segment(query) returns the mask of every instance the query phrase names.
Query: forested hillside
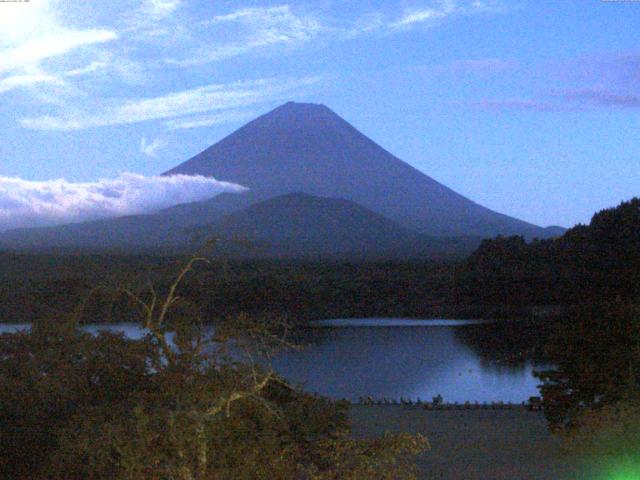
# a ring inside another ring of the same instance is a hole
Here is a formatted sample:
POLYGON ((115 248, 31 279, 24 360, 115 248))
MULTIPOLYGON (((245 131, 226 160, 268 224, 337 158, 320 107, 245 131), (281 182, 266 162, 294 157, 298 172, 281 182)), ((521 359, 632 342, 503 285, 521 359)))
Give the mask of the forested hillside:
POLYGON ((580 304, 585 298, 595 301, 619 297, 632 298, 640 294, 640 198, 635 198, 614 208, 602 210, 594 215, 589 225, 579 225, 567 231, 562 237, 548 240, 538 240, 528 243, 521 237, 501 237, 484 241, 459 270, 456 277, 456 294, 458 303, 479 303, 488 305, 537 306, 580 304))

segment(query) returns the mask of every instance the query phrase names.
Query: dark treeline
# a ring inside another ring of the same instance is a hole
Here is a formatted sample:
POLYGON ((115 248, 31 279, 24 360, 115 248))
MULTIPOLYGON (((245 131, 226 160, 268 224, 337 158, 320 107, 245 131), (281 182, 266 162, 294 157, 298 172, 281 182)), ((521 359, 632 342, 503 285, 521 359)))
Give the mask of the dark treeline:
POLYGON ((468 326, 454 330, 456 337, 475 352, 483 360, 492 364, 518 368, 528 361, 538 365, 545 364, 549 361, 547 350, 550 338, 554 331, 554 324, 548 317, 526 321, 514 319, 468 326))
POLYGON ((570 230, 561 238, 527 244, 520 238, 500 238, 484 242, 459 271, 456 277, 456 299, 462 302, 473 300, 493 308, 547 312, 543 321, 507 322, 496 325, 499 330, 509 326, 509 335, 489 335, 486 329, 474 335, 468 330, 469 342, 481 353, 505 340, 507 345, 529 344, 538 346, 541 339, 546 359, 553 367, 536 375, 542 382, 541 390, 545 415, 552 431, 560 436, 566 449, 593 459, 610 458, 612 463, 623 467, 627 478, 637 478, 640 471, 637 460, 640 455, 640 199, 636 198, 595 214, 589 225, 580 225, 570 230), (530 328, 536 324, 540 328, 538 336, 530 328))
MULTIPOLYGON (((365 317, 378 316, 496 318, 530 317, 532 313, 557 313, 557 307, 620 297, 636 297, 640 288, 640 201, 635 199, 596 214, 589 226, 578 225, 560 238, 526 243, 520 236, 487 240, 463 263, 416 261, 323 262, 317 261, 226 261, 218 259, 198 271, 183 287, 182 293, 201 304, 205 321, 240 312, 287 316, 292 322, 335 317, 365 317)), ((28 322, 54 312, 69 312, 97 287, 104 287, 93 295, 92 302, 108 307, 113 300, 113 289, 124 286, 139 292, 150 284, 160 290, 166 288, 176 267, 186 257, 150 255, 39 255, 4 253, 0 255, 0 320, 6 322, 28 322)), ((128 319, 118 317, 119 308, 113 308, 111 316, 95 315, 115 321, 128 319)))
MULTIPOLYGON (((597 411, 605 407, 629 401, 637 404, 640 400, 640 303, 618 298, 610 301, 586 302, 572 309, 562 321, 556 323, 556 329, 547 346, 547 351, 555 364, 554 370, 540 372, 539 376, 544 382, 542 392, 545 402, 545 413, 552 429, 565 433, 572 433, 585 421, 585 413, 597 411)), ((640 430, 633 433, 640 439, 640 430)), ((628 421, 639 421, 639 417, 628 421)))
POLYGON ((605 301, 614 298, 636 298, 640 292, 640 199, 635 198, 614 208, 604 210, 594 215, 589 225, 579 225, 567 231, 561 238, 526 243, 522 237, 500 237, 490 240, 485 240, 458 271, 455 290, 456 302, 460 304, 476 303, 487 306, 499 306, 517 309, 556 305, 579 305, 587 299, 591 302, 605 301))
MULTIPOLYGON (((105 291, 125 286, 131 286, 148 281, 157 282, 171 278, 175 271, 180 259, 156 256, 90 255, 53 255, 21 254, 5 252, 0 254, 0 321, 7 323, 25 323, 61 314, 69 314, 86 299, 94 288, 103 287, 105 291)), ((103 293, 103 300, 108 300, 103 293)))
MULTIPOLYGON (((455 264, 422 261, 392 262, 316 262, 270 261, 233 262, 212 258, 210 265, 200 265, 195 273, 181 285, 180 294, 201 305, 203 320, 210 321, 242 312, 252 315, 284 316, 292 323, 302 323, 310 320, 337 317, 405 316, 410 317, 455 316, 459 310, 451 303, 455 264)), ((123 296, 117 294, 118 288, 125 287, 137 292, 148 291, 149 284, 159 291, 166 290, 178 265, 185 257, 165 256, 71 255, 64 256, 15 254, 0 254, 0 321, 20 323, 47 316, 52 312, 68 313, 90 296, 87 321, 91 321, 92 311, 96 320, 121 321, 132 320, 123 296)))
MULTIPOLYGON (((463 263, 416 261, 323 262, 317 261, 227 261, 214 257, 210 265, 200 267, 180 292, 200 304, 205 322, 239 312, 287 316, 293 322, 335 317, 365 317, 378 316, 496 318, 530 317, 532 313, 555 314, 559 307, 615 298, 634 298, 640 289, 640 200, 634 199, 615 208, 596 213, 588 226, 578 225, 560 238, 526 243, 520 236, 487 240, 463 263)), ((150 284, 159 290, 167 287, 177 266, 186 257, 142 255, 39 255, 4 253, 0 255, 0 320, 6 322, 28 322, 53 312, 69 312, 93 291, 92 302, 106 307, 113 303, 113 289, 123 286, 141 292, 150 284)), ((119 322, 118 308, 113 308, 111 316, 95 315, 119 322)))
POLYGON ((267 313, 284 315, 292 322, 304 322, 318 319, 342 317, 371 317, 375 316, 396 317, 423 317, 443 314, 450 306, 453 269, 451 265, 420 262, 369 262, 363 263, 250 263, 230 265, 225 274, 209 270, 202 278, 198 292, 204 292, 206 297, 199 299, 210 315, 228 315, 242 311, 250 314, 267 313))

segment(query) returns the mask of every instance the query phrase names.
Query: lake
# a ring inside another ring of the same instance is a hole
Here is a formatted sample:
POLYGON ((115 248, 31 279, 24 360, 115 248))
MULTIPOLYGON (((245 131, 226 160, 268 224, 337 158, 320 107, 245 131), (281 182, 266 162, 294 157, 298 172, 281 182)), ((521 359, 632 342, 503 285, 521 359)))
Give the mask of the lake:
MULTIPOLYGON (((273 360, 274 368, 285 378, 311 392, 315 392, 335 399, 346 398, 352 400, 368 396, 377 399, 397 399, 401 398, 429 400, 440 393, 447 402, 521 402, 538 393, 538 380, 532 376, 533 369, 546 367, 527 361, 511 364, 500 363, 499 359, 481 355, 461 329, 482 328, 482 322, 462 320, 369 319, 337 319, 318 322, 298 336, 297 341, 305 345, 304 351, 281 351, 273 360)), ((137 326, 132 324, 92 325, 84 328, 92 332, 103 330, 122 331, 131 338, 138 338, 145 333, 137 326)), ((0 324, 0 333, 29 327, 25 325, 0 324)))

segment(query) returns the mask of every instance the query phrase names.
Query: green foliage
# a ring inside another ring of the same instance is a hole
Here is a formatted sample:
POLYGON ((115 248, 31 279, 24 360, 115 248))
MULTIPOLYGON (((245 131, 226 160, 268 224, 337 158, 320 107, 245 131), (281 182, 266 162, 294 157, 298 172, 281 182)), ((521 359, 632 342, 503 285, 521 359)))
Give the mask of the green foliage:
POLYGON ((123 289, 120 294, 138 308, 148 334, 138 341, 107 333, 92 335, 81 331, 76 323, 82 311, 71 320, 36 323, 30 332, 0 335, 0 477, 15 479, 220 479, 314 479, 415 478, 410 458, 427 447, 422 436, 389 436, 369 442, 349 439, 345 405, 303 393, 287 384, 263 363, 252 361, 286 343, 278 331, 254 322, 247 316, 238 316, 219 326, 211 339, 201 327, 198 307, 180 294, 180 284, 199 259, 191 259, 162 296, 152 288, 145 295, 123 289))
POLYGON ((426 439, 419 435, 402 434, 392 435, 387 433, 380 439, 364 441, 347 440, 339 441, 323 441, 318 445, 317 458, 317 464, 312 466, 308 473, 310 480, 354 480, 365 479, 390 480, 416 478, 417 468, 409 462, 412 457, 422 452, 429 446, 426 439))

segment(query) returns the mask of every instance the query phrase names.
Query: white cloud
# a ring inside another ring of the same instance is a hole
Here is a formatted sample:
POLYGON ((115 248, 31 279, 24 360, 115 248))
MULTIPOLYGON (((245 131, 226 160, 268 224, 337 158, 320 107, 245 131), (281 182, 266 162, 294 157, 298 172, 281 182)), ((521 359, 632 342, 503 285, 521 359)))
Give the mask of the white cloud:
POLYGON ((243 8, 224 15, 219 15, 188 28, 193 33, 188 42, 196 45, 185 58, 169 58, 166 63, 182 66, 191 66, 209 63, 257 51, 267 51, 273 47, 297 46, 322 38, 332 41, 353 39, 359 36, 379 32, 391 34, 451 17, 504 12, 502 0, 439 0, 430 7, 406 11, 400 18, 377 11, 371 11, 355 19, 342 19, 337 22, 324 19, 316 15, 303 15, 296 11, 289 5, 243 8))
POLYGON ((384 15, 379 12, 371 12, 355 20, 351 26, 343 29, 344 33, 343 34, 344 38, 351 39, 366 34, 378 31, 384 28, 387 21, 384 15))
POLYGON ((414 11, 407 14, 397 21, 389 25, 393 28, 396 27, 400 28, 409 26, 414 24, 427 22, 443 18, 453 13, 453 9, 450 5, 446 5, 442 8, 438 9, 430 8, 414 11))
POLYGON ((208 199, 222 192, 240 192, 247 189, 238 185, 218 181, 209 177, 180 175, 147 177, 135 174, 126 173, 115 179, 102 179, 96 182, 74 183, 62 179, 46 181, 29 181, 17 178, 0 177, 0 231, 14 228, 56 225, 126 215, 148 213, 179 204, 208 199))
POLYGON ((107 30, 66 30, 62 29, 53 34, 40 36, 27 41, 17 46, 0 51, 0 72, 24 68, 35 65, 48 58, 63 55, 77 48, 95 43, 107 42, 117 38, 117 33, 107 30))
POLYGON ((60 85, 65 84, 62 80, 54 76, 40 73, 41 74, 16 75, 7 77, 0 80, 0 93, 5 92, 19 88, 31 86, 42 83, 46 83, 60 85))
MULTIPOLYGON (((62 0, 33 0, 29 2, 0 4, 0 93, 26 86, 35 103, 46 104, 47 109, 29 110, 19 122, 26 128, 46 130, 72 130, 158 120, 164 120, 168 129, 195 128, 235 120, 238 116, 224 111, 279 99, 300 87, 312 83, 314 79, 280 81, 274 80, 208 85, 160 95, 157 89, 167 65, 193 66, 254 52, 270 52, 298 46, 321 40, 342 41, 368 34, 395 33, 427 21, 431 18, 494 11, 499 0, 444 0, 427 9, 408 11, 402 18, 381 11, 370 11, 357 18, 331 18, 294 5, 242 8, 198 22, 193 21, 186 0, 121 0, 96 9, 95 24, 67 23, 72 19, 77 22, 71 7, 62 0), (117 82, 143 86, 157 97, 143 98, 133 92, 129 98, 108 98, 114 92, 143 91, 139 89, 119 90, 117 82)), ((189 77, 200 78, 204 70, 192 69, 189 77)), ((181 73, 171 70, 170 75, 181 73)))
POLYGON ((2 15, 0 15, 0 46, 5 47, 9 45, 15 45, 23 42, 34 36, 34 32, 40 32, 47 33, 54 29, 54 18, 52 4, 52 0, 33 0, 27 4, 18 2, 5 2, 2 6, 2 15))
MULTIPOLYGON (((144 83, 147 79, 144 67, 140 62, 131 60, 125 55, 118 55, 107 50, 103 50, 98 52, 93 52, 96 58, 89 63, 70 70, 64 71, 63 75, 67 77, 75 77, 93 74, 101 74, 104 81, 106 74, 112 79, 116 78, 130 84, 136 85, 144 83)), ((90 79, 83 79, 82 85, 86 85, 90 79)))
MULTIPOLYGON (((22 87, 41 87, 31 90, 36 98, 47 97, 42 86, 63 85, 73 91, 72 86, 61 80, 65 73, 60 67, 66 63, 68 55, 78 53, 85 56, 90 50, 84 47, 110 42, 118 38, 118 34, 112 29, 96 28, 77 29, 63 26, 60 19, 63 4, 58 0, 32 0, 28 2, 8 2, 0 4, 0 92, 4 92, 22 87)), ((80 74, 82 69, 77 69, 69 75, 80 74)))
POLYGON ((325 29, 320 21, 312 16, 301 16, 294 14, 289 5, 283 5, 275 7, 263 8, 259 7, 240 9, 230 14, 218 16, 204 23, 208 30, 220 29, 225 37, 224 28, 235 27, 234 37, 238 37, 238 40, 224 43, 215 43, 201 47, 193 56, 184 60, 170 60, 169 62, 184 66, 206 63, 220 60, 249 52, 253 50, 272 46, 297 44, 309 41, 317 37, 325 29))
POLYGON ((86 66, 64 72, 64 76, 69 76, 71 77, 84 75, 95 72, 108 66, 108 63, 103 61, 93 61, 86 66))
POLYGON ((412 10, 408 12, 398 20, 390 23, 389 27, 393 30, 404 30, 420 24, 428 24, 452 16, 481 14, 482 13, 501 13, 504 9, 502 5, 498 0, 442 0, 434 7, 425 8, 412 10))
POLYGON ((143 4, 143 12, 149 15, 155 19, 160 19, 170 15, 174 13, 182 4, 182 0, 145 0, 143 4))
POLYGON ((319 78, 313 77, 298 79, 264 79, 255 81, 208 85, 189 90, 175 92, 162 96, 144 99, 135 99, 118 102, 99 113, 87 112, 58 117, 48 116, 21 119, 20 123, 25 127, 42 130, 61 130, 66 131, 171 118, 194 114, 223 110, 251 105, 268 100, 277 99, 300 88, 317 82, 319 78))
POLYGON ((255 112, 246 112, 230 111, 217 114, 206 115, 202 115, 176 119, 165 122, 165 125, 171 130, 175 130, 195 128, 204 127, 238 121, 243 121, 255 118, 256 114, 255 112))
POLYGON ((140 152, 150 157, 156 157, 159 150, 167 146, 168 142, 164 138, 160 137, 155 138, 154 140, 149 143, 147 142, 146 138, 142 137, 140 145, 140 152))

